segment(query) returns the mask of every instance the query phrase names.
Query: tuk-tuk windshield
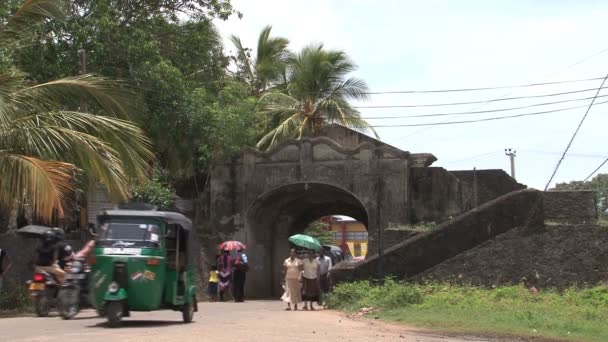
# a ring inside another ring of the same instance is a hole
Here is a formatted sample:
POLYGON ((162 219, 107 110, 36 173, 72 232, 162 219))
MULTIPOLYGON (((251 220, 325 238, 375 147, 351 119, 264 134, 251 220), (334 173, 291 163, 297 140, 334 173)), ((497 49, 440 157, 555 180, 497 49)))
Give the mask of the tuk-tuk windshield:
POLYGON ((162 234, 161 228, 158 223, 136 222, 106 221, 100 227, 100 233, 98 241, 98 244, 102 246, 121 247, 159 247, 162 234))

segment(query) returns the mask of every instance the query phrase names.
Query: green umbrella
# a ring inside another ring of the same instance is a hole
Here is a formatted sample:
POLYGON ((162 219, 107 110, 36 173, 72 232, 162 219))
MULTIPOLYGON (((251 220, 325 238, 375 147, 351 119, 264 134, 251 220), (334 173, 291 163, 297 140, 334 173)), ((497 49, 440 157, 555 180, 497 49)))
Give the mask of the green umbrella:
POLYGON ((320 250, 321 248, 321 244, 316 238, 303 234, 297 234, 290 237, 289 237, 288 241, 289 241, 298 246, 313 250, 320 250))

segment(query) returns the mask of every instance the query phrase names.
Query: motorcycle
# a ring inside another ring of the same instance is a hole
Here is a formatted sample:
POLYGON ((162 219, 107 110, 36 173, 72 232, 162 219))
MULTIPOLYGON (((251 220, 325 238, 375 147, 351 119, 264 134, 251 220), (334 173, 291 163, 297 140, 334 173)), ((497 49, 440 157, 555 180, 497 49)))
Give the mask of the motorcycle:
POLYGON ((89 305, 89 278, 90 269, 84 259, 75 259, 68 264, 65 283, 60 287, 58 295, 58 306, 60 316, 64 319, 71 319, 76 316, 82 307, 89 305))
POLYGON ((34 299, 35 312, 38 317, 47 317, 51 309, 57 306, 57 297, 59 289, 59 284, 55 278, 49 273, 42 271, 35 271, 33 279, 27 282, 30 295, 34 299))

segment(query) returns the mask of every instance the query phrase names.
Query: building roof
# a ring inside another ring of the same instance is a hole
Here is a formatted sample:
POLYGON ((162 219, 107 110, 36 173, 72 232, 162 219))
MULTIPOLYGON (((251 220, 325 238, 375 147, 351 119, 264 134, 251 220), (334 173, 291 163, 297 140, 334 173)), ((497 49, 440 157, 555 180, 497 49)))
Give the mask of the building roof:
POLYGON ((187 230, 192 230, 192 223, 190 219, 179 213, 175 212, 167 212, 151 210, 128 210, 116 209, 114 210, 105 210, 101 212, 99 216, 110 216, 115 217, 119 216, 130 217, 141 217, 160 218, 164 220, 170 224, 178 224, 187 230))

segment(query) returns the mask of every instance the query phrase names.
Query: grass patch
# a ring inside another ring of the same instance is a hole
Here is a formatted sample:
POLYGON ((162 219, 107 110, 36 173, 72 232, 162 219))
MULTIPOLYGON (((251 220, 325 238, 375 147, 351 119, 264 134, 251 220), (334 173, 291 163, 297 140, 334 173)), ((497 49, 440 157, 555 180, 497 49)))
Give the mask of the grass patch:
POLYGON ((384 319, 424 327, 455 332, 505 334, 554 338, 576 341, 608 341, 608 287, 604 286, 581 290, 572 288, 560 293, 551 290, 534 293, 523 287, 515 286, 488 289, 466 286, 456 286, 436 284, 428 285, 415 285, 403 284, 388 279, 384 284, 375 286, 365 281, 343 284, 337 286, 329 299, 329 307, 347 311, 355 311, 362 308, 377 308, 381 310, 373 315, 384 319))
POLYGON ((19 315, 24 313, 28 313, 32 311, 32 304, 27 289, 23 284, 16 282, 5 282, 0 292, 0 317, 19 315))
POLYGON ((438 226, 435 222, 421 222, 414 224, 402 225, 391 223, 389 223, 388 227, 385 229, 388 230, 404 231, 427 232, 433 230, 438 226))

